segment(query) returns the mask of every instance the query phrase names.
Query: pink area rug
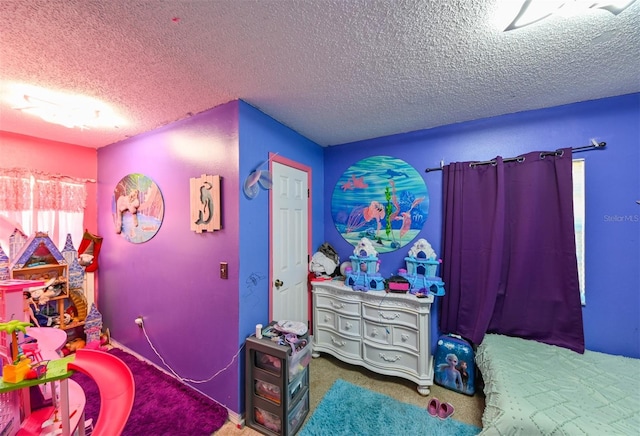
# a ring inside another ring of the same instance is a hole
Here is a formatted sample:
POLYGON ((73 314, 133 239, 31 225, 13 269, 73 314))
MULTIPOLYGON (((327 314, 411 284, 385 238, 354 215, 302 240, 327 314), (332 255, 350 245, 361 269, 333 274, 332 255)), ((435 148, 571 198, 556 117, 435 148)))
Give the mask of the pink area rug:
MULTIPOLYGON (((226 408, 162 372, 156 368, 117 348, 113 348, 109 352, 124 361, 132 371, 136 385, 134 406, 122 436, 131 436, 150 435, 157 436, 187 436, 210 435, 221 427, 226 422, 228 415, 226 408)), ((95 382, 82 373, 76 373, 71 377, 84 389, 87 401, 85 409, 86 419, 93 418, 95 425, 98 417, 100 402, 99 393, 95 382)))

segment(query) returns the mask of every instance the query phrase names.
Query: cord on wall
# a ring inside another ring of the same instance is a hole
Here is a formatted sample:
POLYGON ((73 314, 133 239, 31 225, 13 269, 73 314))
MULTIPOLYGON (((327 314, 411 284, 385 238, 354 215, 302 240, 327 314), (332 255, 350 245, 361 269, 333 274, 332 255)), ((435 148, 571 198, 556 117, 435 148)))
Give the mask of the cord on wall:
POLYGON ((154 346, 146 331, 144 324, 143 318, 141 316, 135 319, 135 323, 140 326, 143 332, 148 343, 154 352, 162 362, 164 365, 175 377, 184 382, 188 382, 198 384, 204 383, 208 382, 212 380, 220 374, 225 371, 231 366, 238 356, 244 347, 244 342, 236 353, 232 358, 228 365, 218 371, 210 377, 206 379, 202 380, 195 380, 187 378, 182 377, 167 363, 154 346))

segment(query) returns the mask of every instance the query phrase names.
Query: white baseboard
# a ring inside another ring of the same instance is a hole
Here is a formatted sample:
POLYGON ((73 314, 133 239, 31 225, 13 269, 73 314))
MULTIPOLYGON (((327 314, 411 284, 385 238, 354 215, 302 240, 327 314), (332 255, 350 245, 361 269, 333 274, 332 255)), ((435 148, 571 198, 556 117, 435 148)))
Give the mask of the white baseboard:
POLYGON ((245 424, 244 415, 241 415, 236 413, 232 411, 227 408, 228 412, 228 417, 229 421, 236 425, 237 428, 240 429, 244 428, 245 424))

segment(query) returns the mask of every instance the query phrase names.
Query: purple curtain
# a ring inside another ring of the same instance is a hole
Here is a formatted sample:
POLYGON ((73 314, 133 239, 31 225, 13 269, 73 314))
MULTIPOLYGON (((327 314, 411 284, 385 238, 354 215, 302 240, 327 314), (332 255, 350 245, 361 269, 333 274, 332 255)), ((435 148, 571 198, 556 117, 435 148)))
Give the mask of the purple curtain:
POLYGON ((443 182, 444 197, 443 277, 447 293, 441 300, 440 329, 444 332, 458 334, 479 345, 485 333, 496 333, 530 339, 571 349, 581 354, 585 351, 575 243, 572 191, 572 155, 570 147, 555 155, 541 155, 540 151, 523 154, 524 160, 506 162, 500 157, 495 158, 495 164, 473 165, 468 162, 445 165, 443 182))

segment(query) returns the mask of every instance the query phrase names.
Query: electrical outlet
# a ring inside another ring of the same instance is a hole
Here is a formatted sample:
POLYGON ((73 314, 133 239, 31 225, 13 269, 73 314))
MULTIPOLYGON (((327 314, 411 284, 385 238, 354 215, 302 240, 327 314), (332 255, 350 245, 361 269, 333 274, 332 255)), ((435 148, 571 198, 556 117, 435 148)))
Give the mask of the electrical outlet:
POLYGON ((220 278, 223 279, 228 279, 228 263, 226 262, 221 262, 220 265, 220 278))

